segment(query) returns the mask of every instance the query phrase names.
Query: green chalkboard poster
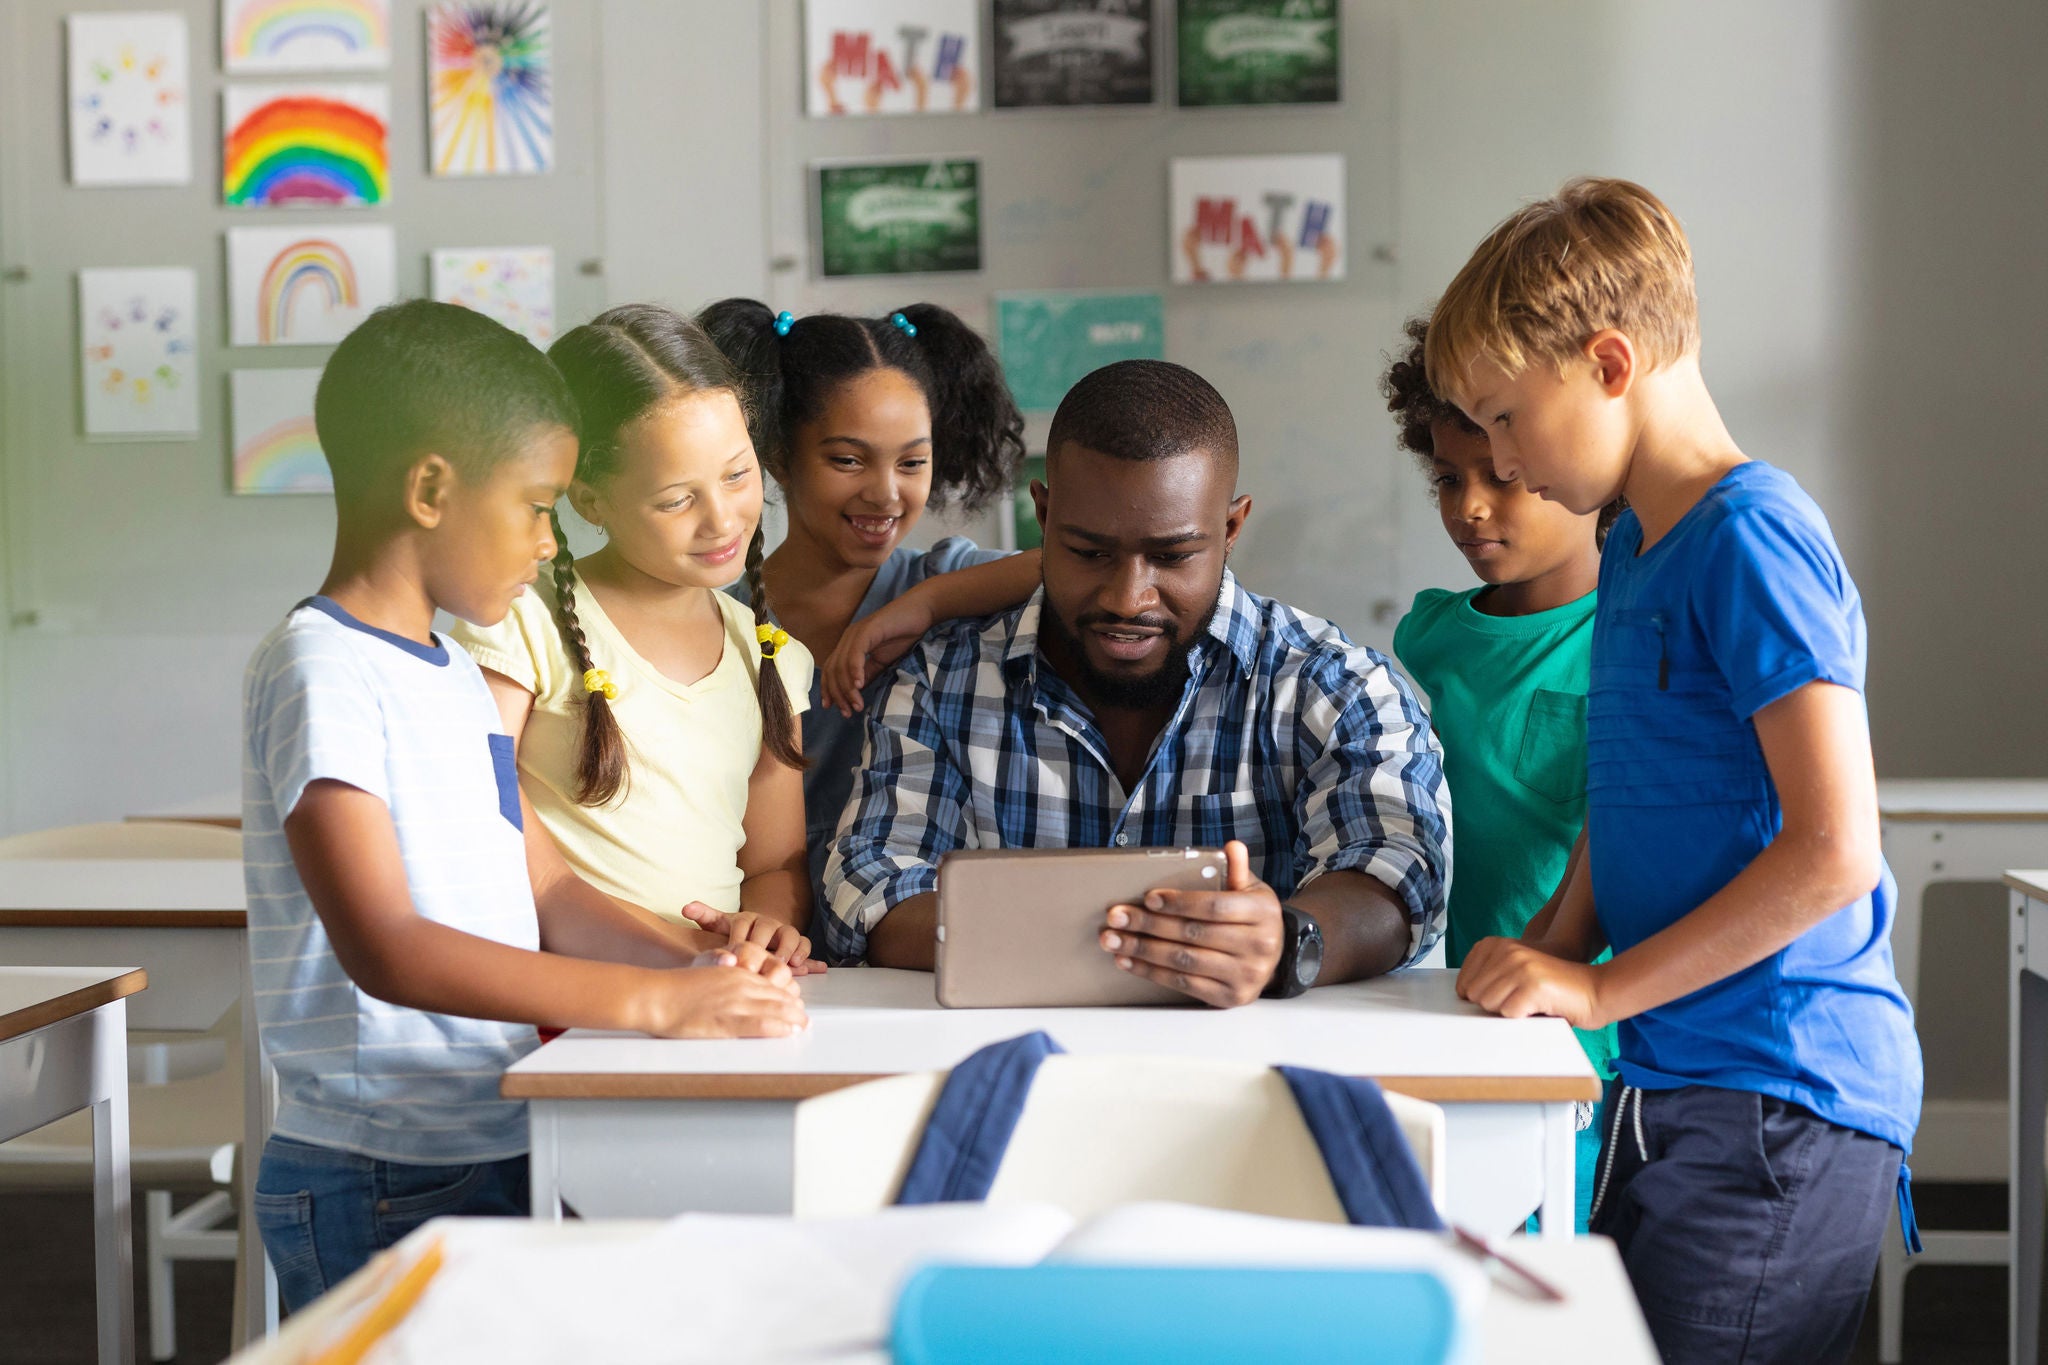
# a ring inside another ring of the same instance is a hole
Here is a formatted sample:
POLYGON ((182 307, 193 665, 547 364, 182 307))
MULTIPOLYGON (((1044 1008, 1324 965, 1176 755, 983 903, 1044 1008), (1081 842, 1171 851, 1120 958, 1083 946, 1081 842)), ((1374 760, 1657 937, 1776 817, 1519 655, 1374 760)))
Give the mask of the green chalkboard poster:
POLYGON ((1120 360, 1163 357, 1163 304, 1160 294, 1143 292, 1050 292, 1002 294, 996 298, 998 351, 1007 381, 1020 410, 1052 412, 1074 382, 1101 366, 1120 360))
POLYGON ((827 277, 978 271, 982 266, 978 160, 950 160, 823 165, 817 168, 820 270, 827 277))
POLYGON ((1043 454, 1028 456, 1020 468, 1013 494, 1013 515, 1014 548, 1021 551, 1040 548, 1042 544, 1042 531, 1037 520, 1035 504, 1030 491, 1031 482, 1045 478, 1046 459, 1043 454))
POLYGON ((1331 103, 1339 100, 1339 24, 1337 0, 1178 0, 1177 51, 1179 105, 1187 107, 1316 103, 1331 103))

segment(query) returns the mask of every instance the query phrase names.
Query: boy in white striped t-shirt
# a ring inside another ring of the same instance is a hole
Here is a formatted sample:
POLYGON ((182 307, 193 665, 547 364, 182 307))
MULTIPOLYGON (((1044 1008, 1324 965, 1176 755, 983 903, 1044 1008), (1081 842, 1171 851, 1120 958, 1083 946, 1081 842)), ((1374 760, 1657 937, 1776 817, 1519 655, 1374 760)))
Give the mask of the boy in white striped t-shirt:
POLYGON ((319 594, 298 605, 258 648, 245 675, 244 832, 252 962, 262 1046, 279 1074, 279 1114, 262 1157, 254 1213, 288 1307, 297 1310, 430 1216, 526 1212, 526 1134, 522 1106, 498 1097, 503 1068, 536 1045, 536 1026, 635 1029, 665 1036, 777 1036, 806 1026, 788 968, 750 944, 729 944, 717 923, 686 929, 614 901, 574 876, 521 800, 512 745, 476 664, 431 628, 437 608, 480 625, 495 624, 555 551, 548 514, 570 480, 576 457, 573 400, 546 358, 511 330, 456 306, 420 301, 379 310, 335 349, 317 390, 315 424, 334 477, 339 527, 332 566, 319 594))

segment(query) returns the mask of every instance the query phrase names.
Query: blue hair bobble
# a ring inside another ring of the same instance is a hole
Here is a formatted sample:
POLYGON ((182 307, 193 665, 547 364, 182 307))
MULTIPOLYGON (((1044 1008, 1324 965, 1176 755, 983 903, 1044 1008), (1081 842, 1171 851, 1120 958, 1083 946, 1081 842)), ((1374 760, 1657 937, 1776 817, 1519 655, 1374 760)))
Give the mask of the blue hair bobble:
POLYGON ((786 337, 791 330, 796 320, 791 312, 783 311, 775 318, 774 329, 778 337, 786 337))
POLYGON ((895 312, 890 317, 890 322, 904 332, 906 336, 915 337, 918 332, 917 327, 907 319, 903 312, 895 312))

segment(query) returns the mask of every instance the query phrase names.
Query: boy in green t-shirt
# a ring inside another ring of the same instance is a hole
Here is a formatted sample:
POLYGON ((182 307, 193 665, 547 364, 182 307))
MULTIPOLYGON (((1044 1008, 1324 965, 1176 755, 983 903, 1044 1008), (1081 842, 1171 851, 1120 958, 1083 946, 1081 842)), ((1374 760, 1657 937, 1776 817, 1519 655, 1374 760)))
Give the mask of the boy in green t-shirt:
MULTIPOLYGON (((1448 958, 1452 968, 1485 936, 1519 937, 1563 879, 1586 815, 1586 701, 1600 544, 1615 509, 1582 516, 1495 477, 1486 434, 1428 386, 1423 359, 1427 320, 1415 319, 1405 329, 1411 346, 1389 369, 1380 386, 1401 427, 1400 441, 1426 468, 1445 529, 1483 583, 1473 590, 1422 590, 1394 634, 1395 655, 1426 696, 1440 740, 1457 823, 1457 866, 1449 897, 1448 958)), ((1601 1135, 1594 1113, 1582 1110, 1577 1147, 1577 1226, 1585 1232, 1601 1135)), ((1603 1081, 1612 1075, 1617 1040, 1612 1027, 1578 1036, 1603 1081)))

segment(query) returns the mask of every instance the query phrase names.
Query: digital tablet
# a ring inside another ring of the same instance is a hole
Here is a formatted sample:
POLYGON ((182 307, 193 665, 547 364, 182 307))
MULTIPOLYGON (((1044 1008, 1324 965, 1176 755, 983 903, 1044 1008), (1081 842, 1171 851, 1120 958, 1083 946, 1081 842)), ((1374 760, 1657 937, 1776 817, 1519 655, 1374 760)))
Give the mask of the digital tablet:
POLYGON ((937 999, 942 1006, 961 1008, 1195 1004, 1190 996, 1118 968, 1097 941, 1111 904, 1139 904, 1151 889, 1218 890, 1225 884, 1225 856, 1220 850, 1188 848, 974 850, 946 854, 938 870, 937 999))

